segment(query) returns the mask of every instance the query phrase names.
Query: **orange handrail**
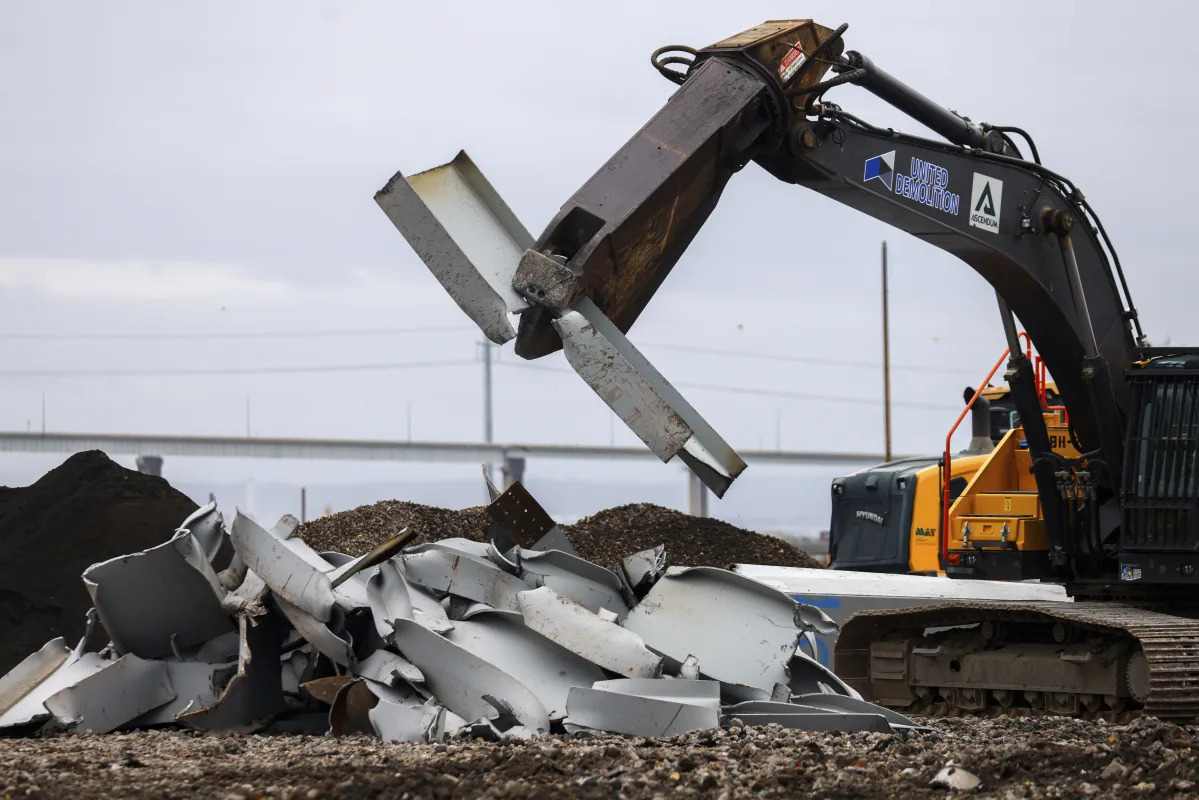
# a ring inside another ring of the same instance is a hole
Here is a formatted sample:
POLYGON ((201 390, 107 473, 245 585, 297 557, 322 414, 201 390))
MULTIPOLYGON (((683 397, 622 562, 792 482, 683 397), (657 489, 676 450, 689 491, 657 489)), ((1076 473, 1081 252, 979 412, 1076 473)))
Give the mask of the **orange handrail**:
MULTIPOLYGON (((948 533, 950 504, 952 449, 951 440, 958 427, 974 405, 995 374, 1010 354, 1010 348, 1007 348, 986 376, 949 431, 945 441, 942 477, 942 514, 940 536, 940 558, 944 570, 948 565, 949 559, 948 533)), ((1031 339, 1026 332, 1022 331, 1017 335, 1027 341, 1027 354, 1031 358, 1032 346, 1031 339)))
POLYGON ((1046 366, 1043 359, 1038 355, 1035 362, 1036 366, 1036 381, 1040 400, 1043 407, 1046 411, 1053 411, 1058 412, 1062 425, 1069 425, 1069 420, 1068 411, 1064 405, 1050 406, 1048 403, 1046 393, 1046 387, 1048 375, 1046 366))

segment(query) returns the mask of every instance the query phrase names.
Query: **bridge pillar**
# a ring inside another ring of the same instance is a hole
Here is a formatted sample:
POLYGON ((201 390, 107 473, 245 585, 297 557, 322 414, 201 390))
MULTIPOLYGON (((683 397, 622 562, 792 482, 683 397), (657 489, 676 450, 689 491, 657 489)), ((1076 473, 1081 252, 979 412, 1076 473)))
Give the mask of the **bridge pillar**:
POLYGON ((162 456, 152 455, 140 455, 135 459, 136 467, 138 472, 149 475, 161 477, 164 460, 162 456))
POLYGON ((689 499, 689 512, 692 516, 703 517, 708 517, 708 490, 696 473, 688 471, 689 499))
POLYGON ((503 487, 505 490, 515 482, 523 482, 524 471, 526 462, 524 457, 516 456, 512 456, 505 453, 503 462, 501 468, 503 487))

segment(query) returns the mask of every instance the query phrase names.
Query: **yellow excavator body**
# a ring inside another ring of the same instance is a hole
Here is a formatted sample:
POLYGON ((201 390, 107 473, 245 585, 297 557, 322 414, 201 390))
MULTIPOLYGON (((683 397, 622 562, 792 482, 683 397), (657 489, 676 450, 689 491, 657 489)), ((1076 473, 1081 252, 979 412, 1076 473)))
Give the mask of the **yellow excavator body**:
MULTIPOLYGON (((1020 551, 1022 560, 1042 560, 1048 545, 1039 497, 1029 468, 1032 464, 1022 431, 1010 406, 1008 386, 983 388, 989 427, 991 449, 967 451, 949 459, 948 564, 943 563, 941 530, 946 519, 943 456, 910 458, 878 465, 834 480, 828 565, 834 569, 928 575, 946 575, 946 567, 968 574, 973 560, 985 559, 994 551, 1020 551)), ((1057 411, 1044 414, 1054 451, 1069 458, 1079 457, 1057 411)), ((1051 383, 1045 384, 1047 403, 1056 401, 1056 387, 1051 383)))

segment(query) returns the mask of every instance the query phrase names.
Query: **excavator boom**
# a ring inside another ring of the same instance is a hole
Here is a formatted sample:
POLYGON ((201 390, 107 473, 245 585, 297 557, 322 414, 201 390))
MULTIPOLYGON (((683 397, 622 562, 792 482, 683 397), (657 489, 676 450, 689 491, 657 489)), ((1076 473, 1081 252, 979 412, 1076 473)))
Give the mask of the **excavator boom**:
MULTIPOLYGON (((984 277, 1031 334, 1052 373, 1058 377, 1080 441, 1091 450, 1103 439, 1083 378, 1083 359, 1097 358, 1118 372, 1101 377, 1106 412, 1128 407, 1128 389, 1119 371, 1141 358, 1112 269, 1096 232, 1082 222, 1087 215, 1069 195, 1070 183, 1035 163, 1023 160, 1002 134, 987 132, 915 92, 856 52, 842 58, 834 30, 804 20, 767 23, 697 52, 678 91, 650 121, 569 199, 538 239, 534 250, 564 260, 575 279, 559 308, 588 296, 626 333, 713 210, 730 177, 752 160, 782 181, 802 185, 906 231, 961 258, 984 277), (804 110, 830 65, 846 71, 827 84, 849 77, 951 139, 939 142, 874 128, 828 104, 817 117, 804 110), (1079 276, 1071 279, 1057 231, 1069 239, 1079 276), (786 80, 795 50, 811 53, 827 45, 786 80)), ((561 346, 549 323, 554 308, 536 307, 522 315, 516 351, 529 359, 545 355, 561 346)))

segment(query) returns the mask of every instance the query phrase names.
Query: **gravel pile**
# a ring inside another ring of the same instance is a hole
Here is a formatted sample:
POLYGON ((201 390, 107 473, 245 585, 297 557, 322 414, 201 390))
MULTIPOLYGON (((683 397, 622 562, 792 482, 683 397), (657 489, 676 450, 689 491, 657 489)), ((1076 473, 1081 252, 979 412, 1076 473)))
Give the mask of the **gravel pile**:
POLYGON ((447 538, 464 538, 475 541, 483 541, 488 518, 483 507, 452 510, 403 501, 387 500, 308 521, 297 529, 296 535, 319 552, 334 551, 356 556, 363 554, 394 536, 406 527, 417 534, 411 545, 441 540, 447 538))
POLYGON ((123 468, 98 450, 75 454, 27 488, 0 488, 0 634, 0 676, 53 637, 62 636, 73 645, 83 633, 85 614, 93 605, 80 576, 89 565, 161 544, 165 536, 198 506, 162 479, 123 468))
MULTIPOLYGON (((726 567, 735 563, 804 567, 823 567, 819 562, 780 538, 747 531, 720 520, 694 517, 676 510, 649 504, 632 504, 605 510, 563 528, 580 556, 601 565, 610 565, 635 552, 664 544, 670 565, 726 567)), ((335 551, 359 556, 408 527, 418 534, 414 544, 454 537, 482 541, 488 521, 482 506, 458 511, 393 500, 384 501, 309 521, 300 527, 296 535, 318 551, 335 551)))
POLYGON ((704 566, 727 567, 735 563, 818 568, 824 565, 782 539, 742 529, 717 519, 695 517, 675 510, 650 504, 631 504, 605 510, 563 528, 582 557, 600 564, 612 564, 632 553, 664 543, 668 562, 673 566, 704 566))
POLYGON ((1043 717, 1002 719, 944 719, 931 721, 935 734, 810 734, 776 728, 729 728, 655 740, 600 735, 577 739, 543 736, 528 742, 453 741, 437 745, 383 744, 376 739, 285 736, 216 737, 174 732, 0 740, 0 796, 47 798, 70 797, 116 797, 333 798, 381 797, 444 798, 610 798, 698 797, 945 798, 954 794, 929 783, 950 762, 982 779, 978 788, 956 796, 980 798, 1193 798, 1199 769, 1199 730, 1142 718, 1126 726, 1043 717))

